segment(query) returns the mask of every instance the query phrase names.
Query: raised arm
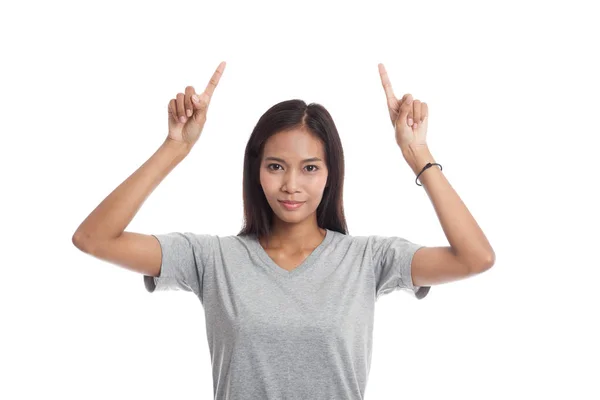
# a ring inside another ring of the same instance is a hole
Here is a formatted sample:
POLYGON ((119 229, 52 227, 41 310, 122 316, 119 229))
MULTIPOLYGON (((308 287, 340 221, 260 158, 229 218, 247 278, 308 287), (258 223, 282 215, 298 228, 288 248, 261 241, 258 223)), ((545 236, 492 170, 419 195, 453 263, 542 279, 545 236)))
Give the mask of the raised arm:
POLYGON ((153 276, 158 276, 160 272, 161 258, 160 246, 158 240, 150 235, 127 232, 125 230, 145 200, 163 180, 188 154, 198 139, 203 128, 210 99, 225 66, 223 61, 213 75, 206 89, 201 95, 197 96, 192 86, 186 87, 185 94, 181 93, 169 102, 169 135, 160 147, 146 162, 115 189, 109 196, 104 199, 80 225, 72 237, 73 244, 82 251, 131 270, 153 276))
POLYGON ((131 234, 124 231, 138 211, 145 200, 163 180, 174 167, 185 158, 189 150, 181 145, 170 140, 166 140, 160 147, 145 163, 114 190, 109 196, 104 199, 80 225, 73 236, 72 241, 76 247, 87 253, 138 272, 153 273, 159 274, 161 256, 159 242, 149 235, 131 234))

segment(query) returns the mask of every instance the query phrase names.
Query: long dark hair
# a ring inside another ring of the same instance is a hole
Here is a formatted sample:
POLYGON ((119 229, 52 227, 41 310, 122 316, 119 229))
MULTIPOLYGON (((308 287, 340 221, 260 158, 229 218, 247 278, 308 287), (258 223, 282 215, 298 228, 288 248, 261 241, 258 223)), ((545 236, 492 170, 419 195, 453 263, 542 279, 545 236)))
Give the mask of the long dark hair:
POLYGON ((265 143, 269 137, 279 132, 295 129, 304 129, 316 136, 324 145, 328 176, 322 199, 317 209, 317 224, 322 229, 330 229, 347 235, 347 227, 343 209, 344 157, 341 141, 335 124, 329 112, 321 105, 317 103, 306 104, 303 100, 293 99, 280 102, 269 109, 261 116, 253 130, 246 146, 244 158, 243 184, 244 226, 237 236, 244 235, 256 235, 256 237, 270 237, 274 214, 260 185, 260 167, 265 143))

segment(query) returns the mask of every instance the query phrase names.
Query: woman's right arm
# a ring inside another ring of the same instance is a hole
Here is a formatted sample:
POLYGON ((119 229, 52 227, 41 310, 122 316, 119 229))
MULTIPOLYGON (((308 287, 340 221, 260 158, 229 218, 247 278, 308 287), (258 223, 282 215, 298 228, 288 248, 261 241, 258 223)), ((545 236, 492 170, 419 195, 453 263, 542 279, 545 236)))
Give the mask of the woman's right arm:
POLYGON ((190 147, 184 143, 177 142, 167 138, 157 151, 137 170, 122 183, 107 197, 92 212, 80 225, 73 236, 72 241, 75 246, 86 253, 113 263, 131 270, 153 276, 158 276, 160 272, 161 258, 161 251, 159 241, 152 236, 124 231, 136 214, 145 200, 163 180, 189 153, 190 147))
POLYGON ((176 166, 185 158, 199 138, 207 118, 207 111, 214 91, 227 63, 221 62, 213 74, 203 93, 199 97, 192 86, 186 86, 185 93, 178 93, 176 98, 170 100, 168 108, 168 137, 157 151, 136 171, 130 176, 99 204, 96 208, 80 225, 73 236, 72 241, 77 248, 89 254, 134 271, 150 276, 160 276, 160 269, 162 262, 161 248, 157 238, 152 236, 124 231, 138 211, 145 200, 171 171, 176 166))

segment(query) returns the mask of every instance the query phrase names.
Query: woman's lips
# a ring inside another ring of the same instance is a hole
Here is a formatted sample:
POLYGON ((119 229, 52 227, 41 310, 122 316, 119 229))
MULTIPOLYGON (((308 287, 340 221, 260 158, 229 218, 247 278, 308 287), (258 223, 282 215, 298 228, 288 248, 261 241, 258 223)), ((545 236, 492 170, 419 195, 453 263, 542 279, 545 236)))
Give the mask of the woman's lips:
POLYGON ((285 208, 289 210, 293 210, 298 209, 302 204, 303 206, 304 202, 290 203, 292 202, 279 201, 285 208))

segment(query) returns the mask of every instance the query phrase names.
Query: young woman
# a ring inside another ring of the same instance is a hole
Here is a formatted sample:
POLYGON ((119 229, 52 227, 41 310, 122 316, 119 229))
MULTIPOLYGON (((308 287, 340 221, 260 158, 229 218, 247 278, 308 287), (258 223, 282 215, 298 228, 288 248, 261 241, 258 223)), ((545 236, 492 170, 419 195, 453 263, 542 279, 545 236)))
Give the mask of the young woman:
POLYGON ((77 247, 94 256, 143 274, 147 290, 183 290, 195 293, 203 305, 213 370, 214 399, 364 399, 371 358, 374 305, 379 296, 401 288, 422 300, 433 285, 465 278, 490 268, 494 262, 494 252, 468 210, 437 167, 423 169, 433 159, 425 141, 428 117, 427 105, 407 94, 400 101, 395 97, 383 65, 379 67, 398 147, 429 195, 451 247, 427 247, 396 236, 349 236, 343 209, 344 156, 338 132, 330 114, 321 105, 292 99, 272 106, 258 121, 247 143, 244 160, 243 193, 245 225, 238 234, 224 237, 187 232, 147 235, 124 231, 141 205, 163 179, 188 154, 202 133, 210 100, 226 65, 221 62, 204 92, 198 97, 191 85, 169 102, 169 135, 157 152, 98 206, 80 226, 72 240, 77 247))

